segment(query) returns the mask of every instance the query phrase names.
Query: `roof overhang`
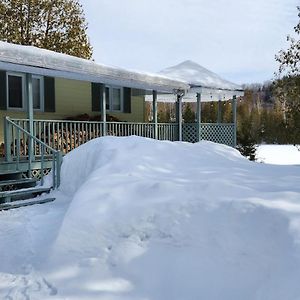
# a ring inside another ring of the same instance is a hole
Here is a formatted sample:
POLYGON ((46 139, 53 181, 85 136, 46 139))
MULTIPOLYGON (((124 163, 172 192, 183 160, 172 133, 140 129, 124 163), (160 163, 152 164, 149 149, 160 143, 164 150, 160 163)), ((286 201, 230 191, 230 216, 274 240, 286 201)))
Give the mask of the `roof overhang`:
POLYGON ((91 61, 51 51, 30 46, 24 46, 0 42, 0 69, 17 72, 26 72, 39 75, 94 82, 103 83, 109 85, 115 85, 151 91, 155 90, 161 93, 169 93, 173 94, 175 90, 181 90, 186 91, 189 89, 189 85, 183 81, 175 80, 162 76, 152 74, 136 72, 114 67, 101 65, 91 61))

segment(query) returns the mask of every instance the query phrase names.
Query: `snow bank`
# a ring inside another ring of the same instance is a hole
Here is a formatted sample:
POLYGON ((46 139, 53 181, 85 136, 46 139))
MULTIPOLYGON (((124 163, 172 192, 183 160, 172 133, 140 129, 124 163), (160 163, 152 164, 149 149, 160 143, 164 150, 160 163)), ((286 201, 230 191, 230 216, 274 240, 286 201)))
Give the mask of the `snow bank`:
POLYGON ((300 148, 293 145, 259 145, 257 148, 256 153, 256 157, 258 162, 262 162, 270 164, 285 165, 300 165, 300 148))
POLYGON ((300 294, 298 280, 300 276, 300 206, 299 171, 297 167, 274 166, 249 162, 232 148, 208 142, 194 144, 151 140, 137 137, 106 137, 91 141, 71 152, 63 159, 61 191, 56 192, 57 200, 53 203, 8 212, 0 213, 1 241, 0 252, 5 254, 5 263, 0 265, 0 297, 11 299, 24 299, 19 295, 27 295, 29 299, 113 299, 150 300, 247 299, 251 300, 260 299, 297 299, 300 294), (8 251, 14 243, 25 252, 8 251), (17 266, 12 262, 17 252, 17 266))

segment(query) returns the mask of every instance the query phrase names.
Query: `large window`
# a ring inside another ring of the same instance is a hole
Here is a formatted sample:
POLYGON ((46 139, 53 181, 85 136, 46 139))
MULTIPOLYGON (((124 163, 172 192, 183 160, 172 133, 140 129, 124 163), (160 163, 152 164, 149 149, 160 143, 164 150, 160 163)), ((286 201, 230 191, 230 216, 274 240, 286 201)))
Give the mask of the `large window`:
POLYGON ((8 108, 21 109, 24 107, 24 96, 25 84, 24 82, 25 76, 21 74, 8 74, 7 77, 7 88, 8 94, 7 92, 8 98, 8 108))
POLYGON ((114 111, 119 112, 123 111, 123 92, 122 88, 116 87, 106 87, 105 93, 106 97, 106 109, 110 111, 114 111))
MULTIPOLYGON (((8 108, 13 109, 26 110, 25 91, 25 74, 17 73, 7 73, 7 103, 8 108)), ((44 96, 44 91, 43 77, 34 75, 32 77, 33 105, 34 110, 43 110, 44 96)))

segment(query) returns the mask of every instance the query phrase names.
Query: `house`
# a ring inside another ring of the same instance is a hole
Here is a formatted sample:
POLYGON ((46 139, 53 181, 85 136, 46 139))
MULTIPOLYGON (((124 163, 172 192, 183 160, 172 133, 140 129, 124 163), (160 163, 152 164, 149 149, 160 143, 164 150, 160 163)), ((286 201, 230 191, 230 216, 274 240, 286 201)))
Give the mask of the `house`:
POLYGON ((0 170, 20 170, 28 175, 41 177, 52 168, 54 187, 59 185, 61 159, 62 155, 93 138, 106 135, 124 136, 133 134, 152 138, 195 142, 204 139, 235 146, 236 119, 235 106, 237 93, 241 92, 240 88, 225 81, 214 77, 209 85, 193 73, 198 68, 195 64, 187 62, 174 68, 170 68, 158 74, 141 73, 95 63, 95 62, 30 46, 23 46, 0 42, 0 113, 4 123, 0 122, 0 142, 4 143, 5 160, 0 165, 0 170), (223 96, 222 100, 229 98, 233 99, 234 117, 231 124, 201 124, 201 99, 205 102, 205 93, 210 93, 210 102, 212 99, 212 90, 223 96), (176 122, 168 124, 157 122, 157 101, 161 99, 176 99, 177 115, 176 122), (197 124, 182 124, 182 101, 186 100, 197 101, 197 124), (144 117, 145 98, 150 98, 153 105, 153 122, 145 122, 144 117), (86 113, 92 120, 74 120, 74 116, 86 113), (108 114, 119 121, 107 119, 108 114), (184 72, 184 68, 188 69, 188 74, 184 72))
MULTIPOLYGON (((14 119, 23 119, 27 117, 26 87, 26 74, 32 74, 33 104, 34 119, 61 120, 71 116, 86 114, 90 116, 98 116, 101 112, 101 100, 105 84, 106 109, 108 114, 122 121, 144 122, 144 95, 145 91, 157 90, 163 92, 173 92, 173 89, 187 89, 188 85, 181 82, 165 79, 156 75, 151 75, 133 72, 112 67, 103 66, 93 62, 46 50, 28 46, 21 46, 0 42, 0 113, 2 118, 8 116, 14 119)), ((3 124, 0 123, 0 143, 4 140, 3 124)))

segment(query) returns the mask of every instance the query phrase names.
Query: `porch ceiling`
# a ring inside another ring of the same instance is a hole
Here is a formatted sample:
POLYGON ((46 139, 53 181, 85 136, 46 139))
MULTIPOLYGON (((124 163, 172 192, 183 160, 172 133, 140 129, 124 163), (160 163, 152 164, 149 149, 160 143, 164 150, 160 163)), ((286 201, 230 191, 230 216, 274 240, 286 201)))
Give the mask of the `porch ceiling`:
POLYGON ((147 90, 157 90, 158 92, 171 93, 175 90, 181 90, 188 91, 189 85, 184 81, 173 79, 163 76, 126 70, 120 68, 98 64, 92 61, 79 58, 72 56, 30 46, 17 45, 4 42, 0 42, 0 69, 19 72, 26 72, 39 75, 57 77, 78 80, 103 83, 109 85, 115 85, 147 90))

